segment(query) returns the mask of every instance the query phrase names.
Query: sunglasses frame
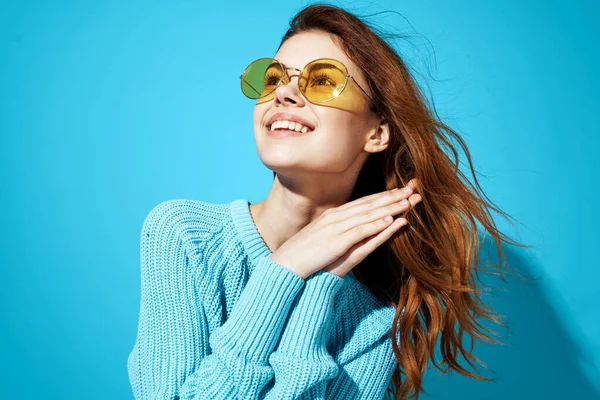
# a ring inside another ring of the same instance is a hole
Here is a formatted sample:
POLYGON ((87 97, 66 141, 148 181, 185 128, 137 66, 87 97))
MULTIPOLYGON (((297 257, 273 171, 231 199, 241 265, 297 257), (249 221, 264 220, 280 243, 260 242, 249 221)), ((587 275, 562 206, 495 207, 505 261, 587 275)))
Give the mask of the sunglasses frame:
POLYGON ((291 82, 291 77, 286 71, 290 69, 297 71, 301 77, 307 66, 317 61, 328 60, 334 61, 342 65, 345 71, 345 81, 342 88, 335 96, 330 99, 322 101, 316 101, 308 99, 302 91, 300 87, 300 79, 297 80, 298 91, 310 102, 318 104, 321 103, 325 103, 333 100, 343 93, 347 85, 349 79, 352 79, 354 82, 375 106, 375 103, 371 96, 365 91, 353 76, 349 74, 346 66, 340 61, 330 58, 319 58, 308 62, 302 70, 294 67, 287 67, 277 59, 269 57, 262 57, 253 61, 245 68, 240 77, 242 92, 248 98, 255 100, 268 96, 273 93, 282 83, 286 74, 288 78, 291 82), (280 65, 282 70, 285 71, 273 90, 266 94, 257 98, 253 98, 246 95, 243 89, 244 81, 248 86, 252 87, 249 82, 244 79, 244 75, 252 64, 263 59, 268 59, 276 61, 280 65))

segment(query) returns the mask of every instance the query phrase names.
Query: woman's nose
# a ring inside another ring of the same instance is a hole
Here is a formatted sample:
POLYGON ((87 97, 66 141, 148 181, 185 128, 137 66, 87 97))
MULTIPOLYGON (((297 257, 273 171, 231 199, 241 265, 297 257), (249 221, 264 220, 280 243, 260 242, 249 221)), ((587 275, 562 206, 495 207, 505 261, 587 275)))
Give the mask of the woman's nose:
POLYGON ((299 106, 304 106, 304 98, 300 92, 298 83, 299 77, 299 73, 294 72, 288 74, 288 83, 282 83, 276 88, 275 93, 275 102, 283 104, 293 104, 299 106))

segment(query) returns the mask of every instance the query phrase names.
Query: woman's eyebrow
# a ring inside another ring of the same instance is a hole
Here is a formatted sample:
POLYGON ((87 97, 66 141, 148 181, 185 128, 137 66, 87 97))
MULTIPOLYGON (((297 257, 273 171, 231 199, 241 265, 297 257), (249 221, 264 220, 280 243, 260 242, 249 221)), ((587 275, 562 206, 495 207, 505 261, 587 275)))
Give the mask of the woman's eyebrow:
POLYGON ((311 70, 317 70, 331 68, 331 64, 325 63, 316 63, 311 66, 311 70))
POLYGON ((310 71, 317 71, 324 70, 328 70, 333 68, 341 73, 343 73, 343 71, 336 66, 328 63, 317 63, 312 66, 311 67, 310 71))

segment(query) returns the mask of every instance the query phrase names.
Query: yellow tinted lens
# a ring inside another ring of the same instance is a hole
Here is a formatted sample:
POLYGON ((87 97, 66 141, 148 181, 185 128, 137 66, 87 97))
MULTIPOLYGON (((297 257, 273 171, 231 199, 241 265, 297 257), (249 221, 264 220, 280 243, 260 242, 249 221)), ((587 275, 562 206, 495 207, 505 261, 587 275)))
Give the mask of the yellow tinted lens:
POLYGON ((251 63, 245 70, 241 77, 242 83, 241 82, 242 91, 248 98, 257 99, 266 96, 274 90, 282 79, 283 71, 281 64, 272 58, 261 58, 251 63))
POLYGON ((328 101, 336 97, 344 88, 346 81, 346 77, 347 73, 344 65, 334 60, 328 59, 320 59, 309 63, 304 69, 300 81, 300 88, 309 101, 322 102, 328 101))

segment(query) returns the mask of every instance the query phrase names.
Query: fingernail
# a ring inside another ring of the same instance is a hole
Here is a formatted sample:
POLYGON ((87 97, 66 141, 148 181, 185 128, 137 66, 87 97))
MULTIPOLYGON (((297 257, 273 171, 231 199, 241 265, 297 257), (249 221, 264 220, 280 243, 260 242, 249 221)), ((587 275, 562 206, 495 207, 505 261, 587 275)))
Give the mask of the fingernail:
POLYGON ((411 192, 412 190, 412 188, 408 186, 407 186, 402 189, 402 190, 406 192, 411 192))
POLYGON ((397 189, 399 188, 395 188, 390 191, 392 192, 399 190, 397 189))

